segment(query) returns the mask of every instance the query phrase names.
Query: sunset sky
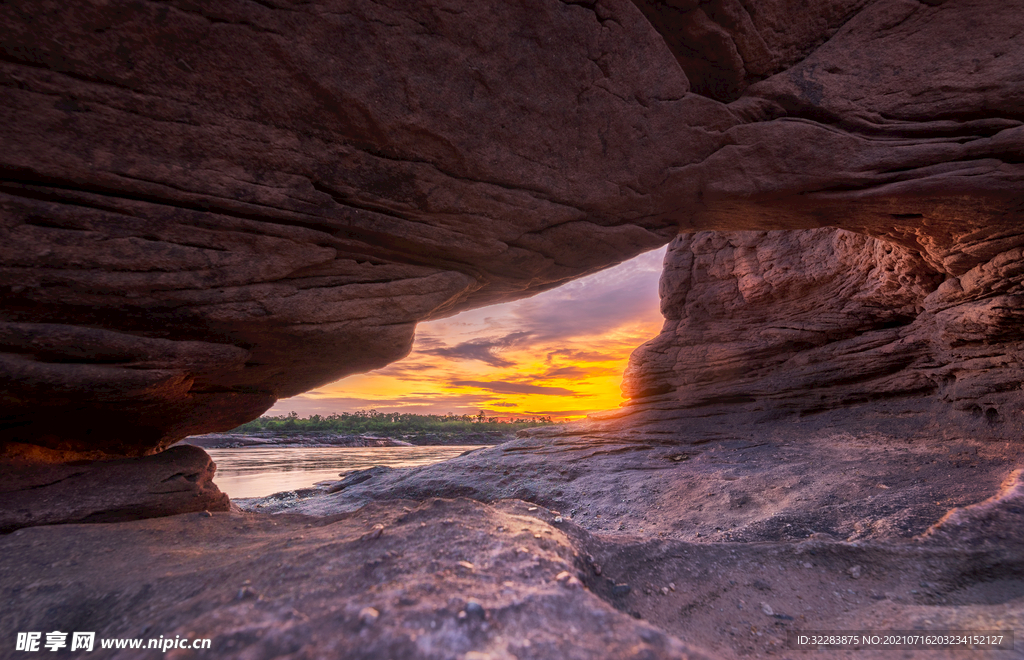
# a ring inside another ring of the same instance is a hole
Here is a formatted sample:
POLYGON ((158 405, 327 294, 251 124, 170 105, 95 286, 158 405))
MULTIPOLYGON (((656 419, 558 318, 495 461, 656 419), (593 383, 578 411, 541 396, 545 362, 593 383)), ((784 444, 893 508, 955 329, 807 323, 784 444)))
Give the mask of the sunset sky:
POLYGON ((591 412, 616 408, 623 401, 619 386, 630 352, 659 333, 663 320, 659 310, 658 285, 665 248, 641 255, 627 262, 528 299, 468 311, 449 318, 420 324, 410 356, 379 370, 347 378, 296 397, 279 401, 266 415, 282 415, 295 410, 301 417, 372 409, 423 414, 477 414, 482 408, 488 416, 549 415, 557 419, 578 418, 591 412))

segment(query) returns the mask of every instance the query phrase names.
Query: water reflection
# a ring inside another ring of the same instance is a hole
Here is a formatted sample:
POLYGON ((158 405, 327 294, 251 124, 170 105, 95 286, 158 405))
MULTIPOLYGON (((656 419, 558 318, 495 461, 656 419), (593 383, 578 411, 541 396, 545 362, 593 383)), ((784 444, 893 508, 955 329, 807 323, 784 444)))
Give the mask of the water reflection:
POLYGON ((308 487, 320 481, 340 479, 340 474, 380 465, 395 467, 410 467, 426 465, 453 458, 469 450, 484 448, 484 445, 462 446, 323 448, 256 448, 206 449, 217 465, 217 469, 214 481, 220 489, 232 498, 263 497, 274 493, 308 487))

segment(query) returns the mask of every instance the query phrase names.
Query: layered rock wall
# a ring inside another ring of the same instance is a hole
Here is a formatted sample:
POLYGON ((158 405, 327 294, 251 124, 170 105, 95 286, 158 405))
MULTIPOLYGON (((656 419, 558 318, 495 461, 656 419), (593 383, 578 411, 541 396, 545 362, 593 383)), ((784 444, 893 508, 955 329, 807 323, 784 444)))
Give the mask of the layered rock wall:
POLYGON ((539 291, 661 244, 673 233, 665 202, 648 194, 667 168, 694 144, 702 151, 714 148, 701 126, 707 119, 734 124, 728 111, 686 94, 687 83, 654 31, 628 3, 613 3, 606 27, 592 9, 555 2, 407 4, 332 2, 297 5, 233 2, 198 7, 192 2, 83 4, 38 2, 0 7, 0 111, 4 145, 0 161, 0 442, 34 443, 79 457, 149 453, 189 434, 234 427, 266 410, 277 399, 399 359, 409 351, 416 321, 539 291), (681 106, 688 106, 699 120, 679 122, 681 106))
MULTIPOLYGON (((784 230, 836 226, 885 239, 918 256, 931 272, 961 278, 1013 248, 1024 207, 1024 49, 1022 0, 773 2, 629 2, 625 0, 396 3, 349 0, 194 3, 189 1, 76 3, 37 0, 0 5, 0 444, 43 446, 66 458, 138 455, 157 451, 186 435, 230 428, 264 412, 277 399, 396 360, 410 349, 415 322, 539 292, 666 242, 680 230, 784 230)), ((997 305, 974 317, 1004 328, 1014 314, 997 305)), ((900 309, 932 282, 925 272, 900 309)))
POLYGON ((623 389, 633 400, 631 409, 662 417, 695 417, 746 414, 748 419, 768 419, 787 414, 801 415, 846 409, 876 420, 926 414, 930 424, 979 426, 1008 439, 1019 435, 1024 399, 1024 234, 1009 233, 981 240, 961 239, 960 259, 944 261, 885 241, 841 230, 823 229, 793 232, 704 232, 675 238, 666 257, 661 289, 665 327, 659 336, 633 353, 623 389))

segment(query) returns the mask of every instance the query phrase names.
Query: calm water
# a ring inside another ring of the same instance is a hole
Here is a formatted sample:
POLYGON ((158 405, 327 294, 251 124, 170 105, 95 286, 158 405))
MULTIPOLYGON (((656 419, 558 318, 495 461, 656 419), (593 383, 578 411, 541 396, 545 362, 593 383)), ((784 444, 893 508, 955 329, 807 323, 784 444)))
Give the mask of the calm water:
POLYGON ((393 467, 415 467, 440 462, 457 456, 469 450, 485 448, 485 445, 462 446, 383 447, 349 448, 259 448, 206 449, 217 465, 214 483, 231 498, 261 497, 279 492, 309 487, 318 482, 328 480, 339 480, 341 474, 381 465, 393 467))

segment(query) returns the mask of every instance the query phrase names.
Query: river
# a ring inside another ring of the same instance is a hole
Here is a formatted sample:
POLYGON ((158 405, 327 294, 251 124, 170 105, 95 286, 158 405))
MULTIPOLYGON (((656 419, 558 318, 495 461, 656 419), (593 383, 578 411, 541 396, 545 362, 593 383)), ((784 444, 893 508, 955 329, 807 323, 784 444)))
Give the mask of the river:
POLYGON ((302 447, 207 449, 217 466, 214 483, 231 498, 263 497, 278 492, 307 488, 320 481, 339 480, 343 474, 380 465, 392 467, 412 467, 432 464, 453 458, 469 450, 486 448, 487 444, 467 446, 365 447, 351 447, 306 448, 302 447))

